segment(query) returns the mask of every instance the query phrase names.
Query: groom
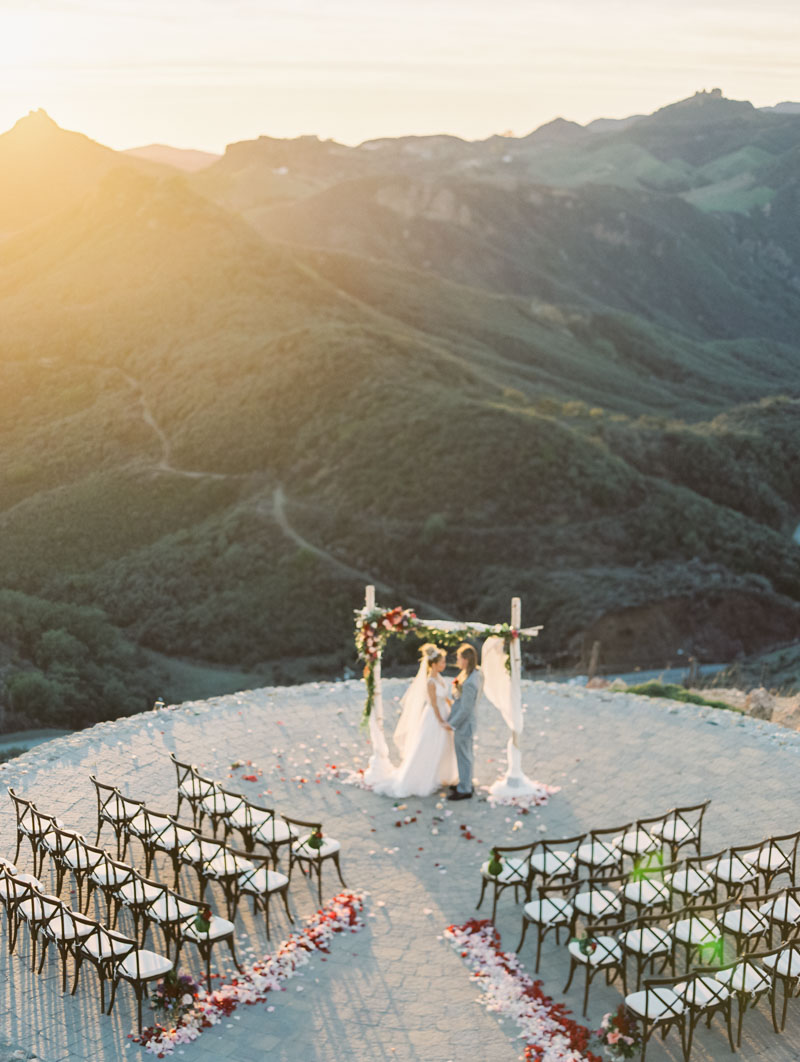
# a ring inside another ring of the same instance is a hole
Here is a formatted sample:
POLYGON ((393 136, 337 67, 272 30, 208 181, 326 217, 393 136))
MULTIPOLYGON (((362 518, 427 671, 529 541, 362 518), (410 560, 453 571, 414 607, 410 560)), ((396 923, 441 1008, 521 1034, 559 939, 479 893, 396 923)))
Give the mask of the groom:
POLYGON ((477 652, 472 645, 465 643, 457 649, 457 663, 461 671, 453 683, 453 704, 448 721, 449 726, 454 732, 454 740, 459 776, 458 786, 452 786, 447 799, 454 801, 472 798, 473 748, 476 704, 482 688, 483 682, 481 673, 477 666, 477 652))

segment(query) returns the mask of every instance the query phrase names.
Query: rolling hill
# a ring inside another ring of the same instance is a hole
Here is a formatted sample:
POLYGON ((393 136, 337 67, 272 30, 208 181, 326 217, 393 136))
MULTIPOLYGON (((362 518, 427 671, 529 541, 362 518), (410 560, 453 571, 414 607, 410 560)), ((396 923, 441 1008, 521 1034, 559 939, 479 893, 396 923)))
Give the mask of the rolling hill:
MULTIPOLYGON (((793 328, 800 296, 788 279, 795 259, 766 256, 749 228, 769 219, 708 215, 676 193, 587 184, 569 188, 433 172, 445 156, 477 149, 462 141, 343 149, 316 141, 243 144, 197 175, 142 169, 129 158, 47 125, 40 130, 48 160, 76 159, 61 204, 45 196, 37 218, 33 191, 24 214, 15 215, 0 264, 0 384, 8 399, 0 411, 0 594, 0 670, 5 724, 83 722, 141 708, 156 695, 192 694, 170 688, 170 657, 278 675, 335 673, 352 660, 349 619, 367 580, 377 580, 386 603, 426 601, 454 614, 504 617, 511 592, 522 592, 528 617, 547 626, 538 650, 545 661, 577 665, 587 642, 600 638, 608 666, 664 663, 679 651, 723 659, 800 637, 800 550, 790 539, 800 511, 800 351, 793 328), (294 182, 281 207, 272 190, 284 176, 294 182)), ((561 131, 568 139, 630 136, 647 118, 607 132, 561 131)), ((24 126, 0 138, 2 151, 26 133, 24 126)), ((731 121, 761 120, 733 107, 731 121)))

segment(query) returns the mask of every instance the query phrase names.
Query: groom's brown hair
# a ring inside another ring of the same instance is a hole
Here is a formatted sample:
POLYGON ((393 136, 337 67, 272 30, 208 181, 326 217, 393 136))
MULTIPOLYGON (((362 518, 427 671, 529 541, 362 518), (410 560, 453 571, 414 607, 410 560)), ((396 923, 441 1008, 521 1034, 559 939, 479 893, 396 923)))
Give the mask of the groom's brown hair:
POLYGON ((457 650, 457 655, 460 655, 466 662, 466 673, 468 677, 476 668, 478 662, 477 657, 477 653, 474 647, 468 643, 462 643, 457 650))

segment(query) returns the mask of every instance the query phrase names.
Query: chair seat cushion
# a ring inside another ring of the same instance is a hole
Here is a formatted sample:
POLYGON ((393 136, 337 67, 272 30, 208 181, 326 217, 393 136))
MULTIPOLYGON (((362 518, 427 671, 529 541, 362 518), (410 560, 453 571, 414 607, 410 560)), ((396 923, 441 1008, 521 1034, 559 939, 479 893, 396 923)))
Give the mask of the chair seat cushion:
POLYGON ((793 925, 800 921, 800 906, 789 894, 783 894, 766 903, 758 910, 772 921, 784 924, 793 925))
POLYGON ((800 953, 792 948, 788 947, 776 955, 766 956, 761 960, 764 966, 774 971, 782 976, 792 978, 800 978, 800 953))
POLYGON ((696 837, 697 833, 696 827, 690 825, 680 818, 672 818, 659 825, 652 828, 650 832, 656 837, 670 844, 682 844, 696 837))
POLYGON ((172 961, 154 952, 144 949, 138 949, 130 954, 117 965, 117 972, 129 980, 147 980, 162 976, 172 969, 173 965, 172 961))
POLYGON ((598 868, 613 866, 619 862, 621 854, 620 850, 616 848, 613 842, 599 842, 595 841, 580 845, 577 851, 577 860, 588 866, 598 868))
POLYGON ((675 991, 685 1002, 689 1006, 695 1008, 703 1008, 723 1002, 730 996, 730 989, 713 975, 705 975, 692 978, 686 982, 675 986, 675 991))
POLYGON ((60 860, 71 869, 77 871, 86 871, 91 870, 101 862, 103 857, 97 853, 89 851, 79 840, 71 843, 60 854, 60 860))
POLYGON ((622 948, 612 936, 600 936, 595 939, 596 946, 595 950, 587 953, 583 952, 580 945, 577 941, 571 941, 568 945, 568 950, 571 956, 578 962, 595 966, 616 964, 622 961, 622 948))
POLYGON ((90 877, 97 885, 120 886, 131 878, 132 874, 131 868, 122 866, 117 866, 105 862, 101 862, 90 870, 90 877))
POLYGON ((670 930, 671 934, 675 939, 684 943, 697 944, 711 944, 719 939, 719 932, 715 924, 710 920, 700 917, 693 917, 680 920, 673 925, 670 930))
POLYGON ((525 916, 532 922, 545 925, 564 924, 568 923, 574 912, 573 904, 566 899, 554 898, 547 898, 540 900, 535 900, 526 904, 524 908, 525 916))
POLYGON ((736 907, 729 910, 718 920, 718 924, 732 933, 749 936, 763 934, 769 927, 769 920, 765 915, 745 907, 740 908, 736 907))
POLYGON ((706 870, 716 879, 724 883, 738 884, 752 881, 757 875, 757 871, 750 865, 738 857, 720 860, 706 866, 706 870))
POLYGON ((528 876, 528 860, 511 857, 503 857, 501 872, 496 876, 488 873, 489 861, 485 862, 481 867, 481 875, 488 880, 496 880, 501 883, 525 884, 528 876))
POLYGON ((572 876, 575 870, 576 863, 574 854, 566 850, 551 850, 543 852, 534 852, 531 858, 531 865, 536 872, 547 877, 572 876))
POLYGON ((275 818, 267 821, 255 831, 254 835, 256 839, 267 845, 274 844, 282 844, 287 842, 292 838, 298 836, 287 823, 280 819, 275 818))
POLYGON ((233 933, 235 928, 234 923, 218 916, 212 915, 208 931, 204 932, 198 929, 194 924, 193 918, 184 923, 181 930, 183 938, 198 941, 214 940, 229 936, 233 933))
POLYGON ((669 1020, 682 1013, 685 1009, 685 1003, 677 994, 665 986, 634 992, 625 997, 625 1004, 635 1013, 653 1022, 661 1020, 669 1020))
POLYGON ((670 892, 668 887, 665 883, 648 879, 643 879, 638 881, 632 881, 625 885, 623 892, 624 898, 634 905, 647 907, 663 902, 669 902, 670 892))
POLYGON ((157 898, 163 894, 163 886, 154 885, 140 880, 135 879, 119 887, 117 894, 124 903, 133 906, 141 906, 157 898))
POLYGON ((131 948, 131 941, 119 939, 104 933, 89 938, 81 946, 96 959, 106 960, 118 956, 125 955, 131 948))
POLYGON ((646 927, 642 929, 629 930, 622 938, 622 944, 626 950, 642 955, 663 954, 671 951, 672 943, 668 930, 657 927, 646 927))
POLYGON ((254 895, 264 895, 275 891, 289 884, 289 878, 284 874, 261 867, 253 871, 246 871, 239 876, 238 885, 240 891, 246 893, 254 895))
POLYGON ((611 889, 595 889, 587 892, 578 893, 574 899, 574 907, 583 914, 597 920, 606 916, 619 913, 621 909, 621 902, 617 894, 611 889))
POLYGON ((45 927, 45 933, 53 939, 67 941, 88 936, 94 929, 94 925, 75 921, 66 911, 63 915, 57 914, 48 921, 45 927))
POLYGON ((668 882, 672 891, 685 895, 696 895, 710 892, 714 890, 716 886, 713 878, 706 871, 693 869, 677 871, 668 878, 668 882))
POLYGON ((164 890, 161 896, 152 902, 147 909, 147 916, 159 924, 172 923, 182 921, 191 916, 196 916, 199 910, 199 906, 181 900, 164 890))
POLYGON ((216 878, 227 878, 235 876, 239 873, 254 870, 254 863, 230 853, 224 853, 203 864, 202 869, 205 876, 216 878))
POLYGON ((758 993, 767 989, 772 985, 771 977, 763 970, 751 963, 744 961, 736 966, 719 972, 714 976, 722 982, 733 992, 741 992, 749 994, 758 993))
POLYGON ((317 849, 309 848, 308 845, 311 835, 308 835, 297 842, 294 847, 293 851, 295 858, 308 860, 329 857, 340 850, 340 842, 328 836, 323 836, 321 848, 317 849))
POLYGON ((227 816, 227 820, 233 827, 256 829, 269 823, 274 817, 270 811, 248 804, 244 803, 231 811, 227 816))
POLYGON ((660 846, 660 841, 647 831, 642 829, 628 831, 614 839, 614 845, 628 855, 641 855, 652 851, 660 846))

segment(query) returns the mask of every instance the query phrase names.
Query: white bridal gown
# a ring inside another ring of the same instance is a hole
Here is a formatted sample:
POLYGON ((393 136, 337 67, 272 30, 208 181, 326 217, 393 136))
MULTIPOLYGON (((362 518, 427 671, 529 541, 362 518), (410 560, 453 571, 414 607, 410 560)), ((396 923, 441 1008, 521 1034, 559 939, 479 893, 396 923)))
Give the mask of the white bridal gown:
MULTIPOLYGON (((415 681, 404 701, 404 708, 394 736, 403 759, 387 779, 374 785, 374 792, 394 797, 429 796, 443 785, 455 784, 458 779, 453 733, 443 728, 437 719, 428 695, 427 680, 423 685, 415 681)), ((447 682, 439 675, 431 676, 434 684, 439 712, 445 721, 451 713, 447 703, 447 682)))

